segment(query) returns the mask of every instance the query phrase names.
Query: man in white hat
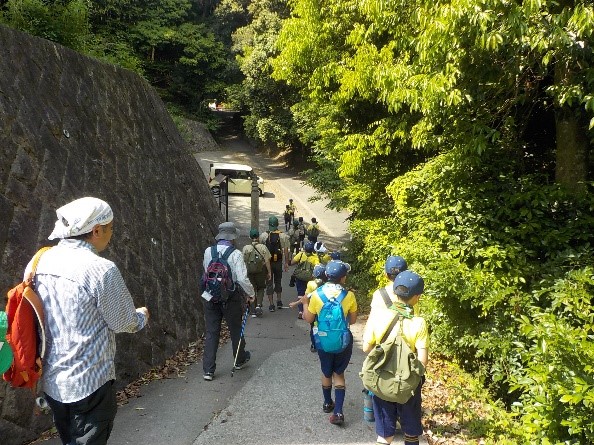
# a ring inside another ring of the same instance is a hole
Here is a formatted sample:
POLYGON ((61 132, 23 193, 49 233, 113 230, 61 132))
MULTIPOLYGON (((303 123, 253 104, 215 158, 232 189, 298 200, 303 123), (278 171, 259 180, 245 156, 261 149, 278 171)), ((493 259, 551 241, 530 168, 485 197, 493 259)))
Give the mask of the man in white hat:
MULTIPOLYGON (((146 325, 150 314, 145 307, 135 309, 132 298, 117 267, 113 262, 97 255, 110 243, 113 231, 113 211, 106 202, 92 197, 86 197, 74 201, 58 209, 55 227, 49 239, 60 239, 59 243, 41 256, 35 278, 37 292, 43 304, 46 321, 46 350, 42 383, 46 400, 52 410, 57 430, 64 444, 77 443, 105 444, 110 435, 117 409, 115 385, 115 334, 119 332, 136 333, 146 325)), ((26 277, 31 267, 30 262, 25 272, 26 277)))
POLYGON ((245 339, 241 340, 241 331, 243 308, 243 295, 247 295, 247 302, 252 303, 255 299, 255 291, 247 275, 247 268, 241 250, 235 248, 235 241, 239 235, 239 231, 232 222, 226 222, 219 225, 219 232, 216 236, 217 243, 213 246, 207 248, 204 253, 203 266, 206 271, 214 255, 225 258, 228 263, 235 289, 226 301, 203 298, 203 302, 206 330, 206 336, 203 357, 203 378, 207 381, 213 381, 216 365, 216 356, 220 337, 221 323, 224 316, 230 333, 232 344, 233 359, 237 354, 237 361, 234 365, 234 370, 239 370, 246 366, 251 357, 250 352, 245 350, 245 339))

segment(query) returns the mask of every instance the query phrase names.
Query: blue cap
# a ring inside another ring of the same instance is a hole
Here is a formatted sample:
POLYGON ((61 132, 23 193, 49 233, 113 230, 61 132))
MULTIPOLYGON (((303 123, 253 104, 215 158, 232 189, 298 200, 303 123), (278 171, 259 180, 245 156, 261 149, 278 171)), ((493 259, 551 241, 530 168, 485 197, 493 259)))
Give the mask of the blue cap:
POLYGON ((395 277, 393 288, 394 292, 397 296, 409 299, 417 295, 421 295, 424 290, 424 281, 422 277, 415 273, 407 270, 400 273, 395 277))
POLYGON ((405 259, 400 256, 388 256, 385 263, 385 270, 386 274, 395 276, 404 271, 407 270, 407 263, 405 259))
POLYGON ((305 241, 304 244, 304 248, 305 252, 310 253, 314 252, 315 243, 312 241, 305 241))
POLYGON ((351 268, 349 264, 338 260, 332 260, 327 263, 325 272, 327 277, 332 280, 333 279, 339 279, 347 275, 351 268))
POLYGON ((325 273, 326 266, 322 264, 319 264, 315 265, 312 273, 314 278, 324 278, 322 277, 326 274, 325 273))
POLYGON ((334 251, 330 253, 330 256, 332 260, 340 260, 341 258, 341 253, 338 251, 334 251))

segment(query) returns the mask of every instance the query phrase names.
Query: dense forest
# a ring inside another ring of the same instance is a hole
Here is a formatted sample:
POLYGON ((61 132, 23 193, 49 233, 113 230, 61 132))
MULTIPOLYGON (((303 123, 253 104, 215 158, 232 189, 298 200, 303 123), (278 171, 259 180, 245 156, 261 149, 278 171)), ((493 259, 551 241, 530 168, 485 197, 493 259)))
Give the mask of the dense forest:
POLYGON ((154 85, 174 113, 208 121, 206 102, 216 98, 242 111, 246 135, 267 148, 289 150, 309 158, 314 166, 307 174, 308 181, 336 208, 350 211, 352 240, 349 250, 362 303, 381 281, 383 260, 392 252, 403 256, 428 282, 422 309, 432 328, 432 348, 474 374, 511 415, 508 424, 498 426, 504 433, 487 438, 493 443, 594 444, 594 200, 592 196, 594 169, 594 6, 587 0, 452 0, 441 2, 418 0, 142 0, 59 1, 11 0, 2 2, 1 22, 68 46, 83 53, 136 71, 154 85))

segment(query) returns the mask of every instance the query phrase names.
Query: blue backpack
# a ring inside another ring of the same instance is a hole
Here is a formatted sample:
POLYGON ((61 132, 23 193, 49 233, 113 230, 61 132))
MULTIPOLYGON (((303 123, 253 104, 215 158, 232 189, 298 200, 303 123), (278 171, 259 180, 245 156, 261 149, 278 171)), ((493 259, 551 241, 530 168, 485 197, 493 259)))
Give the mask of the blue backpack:
POLYGON ((348 292, 344 288, 336 298, 330 299, 323 293, 323 287, 319 287, 316 292, 322 301, 323 305, 317 317, 317 327, 313 328, 315 345, 317 349, 320 349, 328 353, 338 353, 344 351, 351 341, 351 334, 349 330, 347 321, 341 304, 348 292))

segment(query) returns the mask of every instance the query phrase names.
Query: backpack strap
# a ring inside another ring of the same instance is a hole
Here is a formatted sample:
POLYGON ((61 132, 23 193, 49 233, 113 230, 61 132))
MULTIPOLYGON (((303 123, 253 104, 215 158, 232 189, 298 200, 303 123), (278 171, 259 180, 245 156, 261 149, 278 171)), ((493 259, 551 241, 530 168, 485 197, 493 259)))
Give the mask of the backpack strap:
POLYGON ((391 307, 393 303, 389 296, 389 295, 385 287, 383 287, 379 289, 381 295, 387 308, 389 308, 391 307))
MULTIPOLYGON (((384 343, 390 335, 399 319, 403 318, 400 314, 396 313, 390 325, 386 331, 380 342, 380 343, 384 343)), ((402 324, 401 322, 400 332, 402 333, 402 324)))
POLYGON ((230 245, 225 251, 222 256, 222 259, 226 261, 227 261, 232 252, 236 249, 230 245))
POLYGON ((211 247, 211 261, 219 258, 219 253, 216 245, 212 246, 211 247))
POLYGON ((43 358, 45 354, 45 348, 46 344, 45 335, 44 316, 43 305, 35 290, 34 280, 39 260, 43 253, 44 253, 52 247, 50 246, 39 249, 33 258, 32 263, 32 267, 28 277, 25 281, 25 287, 23 292, 23 296, 31 305, 38 321, 41 331, 40 335, 41 345, 38 363, 41 370, 41 362, 39 359, 43 358))
POLYGON ((323 287, 321 286, 319 287, 318 287, 316 291, 317 291, 318 295, 322 301, 323 304, 327 303, 329 301, 327 297, 323 291, 323 287))

